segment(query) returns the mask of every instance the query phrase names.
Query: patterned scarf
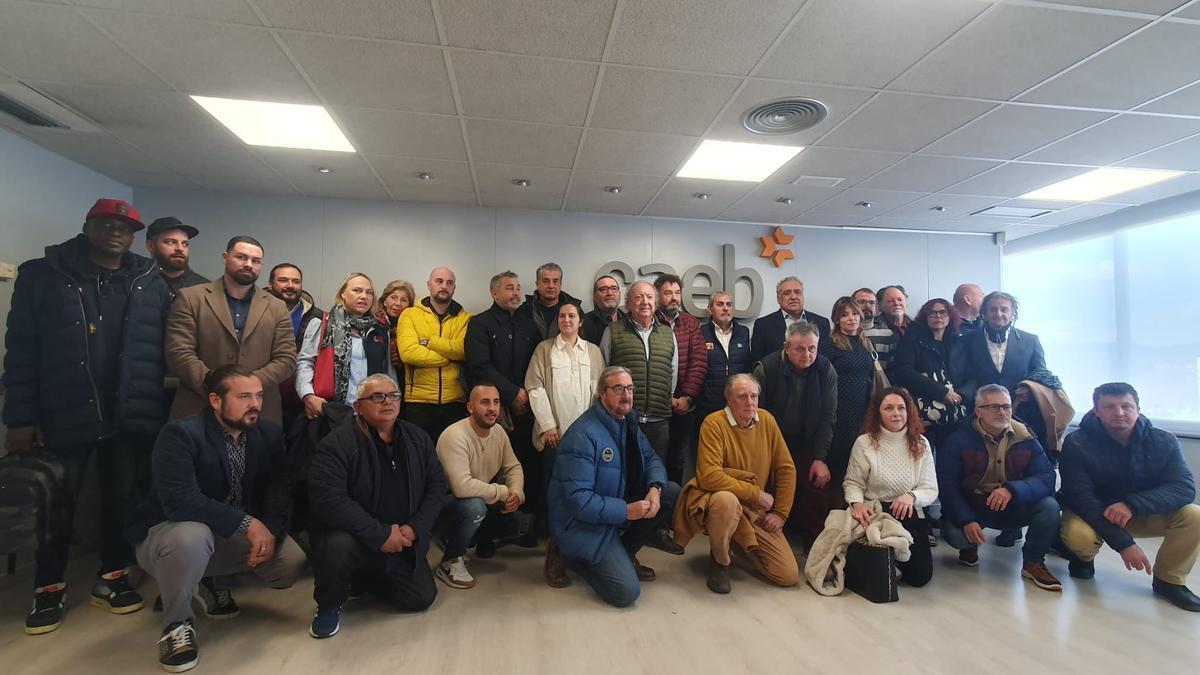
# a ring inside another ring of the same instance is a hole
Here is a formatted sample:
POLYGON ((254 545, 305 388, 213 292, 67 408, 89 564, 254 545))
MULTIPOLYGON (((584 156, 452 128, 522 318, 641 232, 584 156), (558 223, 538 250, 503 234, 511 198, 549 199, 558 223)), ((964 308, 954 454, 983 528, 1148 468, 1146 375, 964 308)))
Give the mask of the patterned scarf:
POLYGON ((330 313, 322 347, 332 347, 334 351, 334 359, 335 401, 345 401, 348 390, 354 331, 365 341, 369 329, 376 324, 376 319, 369 313, 362 315, 349 315, 343 306, 336 304, 330 313))

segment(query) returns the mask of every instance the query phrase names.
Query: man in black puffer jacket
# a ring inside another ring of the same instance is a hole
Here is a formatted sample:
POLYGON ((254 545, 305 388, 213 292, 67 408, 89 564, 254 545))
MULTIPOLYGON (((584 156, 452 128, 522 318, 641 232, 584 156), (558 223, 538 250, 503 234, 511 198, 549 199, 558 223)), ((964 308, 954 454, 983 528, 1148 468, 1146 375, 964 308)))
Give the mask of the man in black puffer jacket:
POLYGON ((1079 429, 1066 437, 1060 463, 1062 485, 1059 497, 1062 507, 1062 539, 1079 559, 1070 561, 1070 576, 1087 580, 1094 577, 1094 559, 1104 542, 1119 553, 1127 568, 1153 573, 1152 591, 1184 610, 1200 612, 1200 599, 1184 585, 1200 553, 1200 507, 1193 502, 1196 496, 1195 480, 1182 455, 1178 441, 1170 433, 1154 427, 1140 412, 1137 393, 1131 385, 1119 382, 1100 385, 1093 392, 1093 409, 1083 417, 1079 429), (1153 565, 1133 537, 1164 537, 1153 565))
MULTIPOLYGON (((139 610, 143 602, 124 577, 126 567, 134 558, 123 533, 123 524, 134 499, 148 488, 149 452, 155 435, 168 418, 164 382, 163 330, 172 299, 155 263, 129 252, 136 232, 145 228, 135 208, 122 200, 100 199, 87 214, 82 234, 64 243, 47 247, 45 257, 24 262, 19 269, 7 323, 4 383, 7 388, 3 416, 10 452, 45 451, 64 466, 69 502, 80 493, 90 458, 95 450, 101 491, 100 574, 92 591, 92 602, 120 615, 139 610)), ((63 618, 66 569, 72 532, 54 533, 37 554, 34 607, 26 621, 26 633, 37 634, 55 630, 63 618)))

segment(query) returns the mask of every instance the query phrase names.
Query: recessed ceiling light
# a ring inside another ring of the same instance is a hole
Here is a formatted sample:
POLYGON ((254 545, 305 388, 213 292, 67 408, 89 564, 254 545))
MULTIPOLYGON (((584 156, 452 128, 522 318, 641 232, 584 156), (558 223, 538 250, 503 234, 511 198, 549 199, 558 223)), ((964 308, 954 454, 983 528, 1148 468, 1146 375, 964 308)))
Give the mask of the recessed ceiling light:
POLYGON ((678 173, 678 177, 754 182, 761 182, 804 149, 802 146, 789 146, 709 140, 704 140, 678 173))
POLYGON ((603 189, 607 192, 611 194, 616 194, 620 193, 622 189, 621 186, 608 186, 603 189))
POLYGON ((421 172, 416 174, 416 177, 420 180, 425 181, 429 181, 433 179, 433 174, 426 172, 421 172))
POLYGON ((316 172, 323 174, 330 174, 334 173, 334 170, 328 167, 316 167, 316 172))
POLYGON ((190 97, 248 145, 345 152, 356 152, 353 147, 324 108, 319 106, 194 96, 190 97))
POLYGON ((940 212, 938 213, 944 212, 948 209, 947 208, 939 205, 940 206, 935 206, 930 208, 931 211, 940 212))
POLYGON ((789 197, 780 197, 775 201, 782 204, 789 205, 793 203, 793 199, 789 197))
POLYGON ((1183 171, 1175 171, 1109 167, 1094 170, 1021 195, 1019 199, 1035 199, 1053 201, 1076 201, 1080 202, 1095 201, 1102 198, 1171 179, 1181 175, 1183 171))
POLYGON ((513 179, 513 184, 519 187, 528 187, 531 185, 531 181, 527 179, 513 179))
POLYGON ((874 203, 869 201, 861 201, 856 203, 856 206, 863 208, 872 208, 874 205, 874 203))
POLYGON ((708 193, 699 192, 694 194, 693 197, 700 200, 705 200, 709 199, 711 195, 708 193))

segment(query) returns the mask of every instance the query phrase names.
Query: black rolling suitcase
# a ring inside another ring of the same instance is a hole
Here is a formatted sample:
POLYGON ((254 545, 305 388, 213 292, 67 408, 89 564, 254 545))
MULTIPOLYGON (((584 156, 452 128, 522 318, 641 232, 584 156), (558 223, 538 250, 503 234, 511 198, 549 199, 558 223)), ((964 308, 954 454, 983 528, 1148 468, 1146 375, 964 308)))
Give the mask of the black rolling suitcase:
POLYGON ((61 464, 44 453, 35 451, 31 453, 13 454, 0 458, 0 556, 6 556, 9 575, 15 571, 17 552, 27 549, 31 551, 68 531, 64 523, 69 517, 69 496, 65 483, 65 474, 61 464))

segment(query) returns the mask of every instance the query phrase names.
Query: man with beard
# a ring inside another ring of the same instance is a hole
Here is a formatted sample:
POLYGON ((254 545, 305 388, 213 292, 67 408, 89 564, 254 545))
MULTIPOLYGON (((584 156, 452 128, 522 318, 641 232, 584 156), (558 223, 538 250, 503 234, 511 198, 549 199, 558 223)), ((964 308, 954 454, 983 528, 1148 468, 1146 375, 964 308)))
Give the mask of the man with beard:
POLYGON ((385 374, 370 375, 359 384, 353 405, 357 414, 354 423, 341 426, 323 439, 314 457, 308 479, 314 524, 314 598, 318 607, 308 633, 317 640, 331 637, 339 631, 342 607, 353 589, 372 594, 400 611, 424 611, 435 601, 437 590, 427 559, 434 525, 450 497, 446 478, 429 436, 416 425, 400 420, 401 394, 395 381, 385 374))
POLYGON ((163 604, 162 633, 158 643, 160 665, 169 672, 183 672, 199 662, 191 600, 198 587, 209 618, 228 619, 240 613, 229 588, 250 583, 279 589, 291 587, 306 561, 300 547, 284 532, 291 506, 287 475, 277 469, 285 462, 282 430, 277 424, 260 419, 265 391, 260 379, 245 367, 229 363, 207 373, 204 382, 208 397, 205 411, 169 423, 158 436, 153 453, 153 490, 132 516, 127 536, 136 546, 138 564, 157 581, 163 604))
POLYGON ((265 388, 262 417, 278 424, 282 424, 282 408, 278 385, 294 374, 297 349, 291 321, 285 303, 267 293, 255 293, 255 284, 261 271, 264 249, 256 239, 239 235, 229 240, 224 255, 224 275, 211 283, 183 289, 176 300, 166 328, 166 358, 171 371, 180 378, 180 386, 171 409, 171 419, 178 419, 202 411, 205 405, 204 378, 216 367, 229 363, 236 363, 252 370, 265 388))
POLYGON ((976 284, 968 283, 959 285, 956 289, 953 296, 953 303, 960 317, 959 336, 963 335, 969 332, 977 330, 982 327, 983 321, 981 306, 984 295, 982 288, 976 284))
POLYGON ((873 323, 864 333, 875 349, 881 366, 886 370, 894 355, 895 347, 904 336, 912 319, 906 315, 907 294, 901 285, 889 285, 879 289, 876 294, 878 313, 875 317, 873 323))
POLYGON ((580 334, 587 341, 598 345, 606 328, 612 323, 620 319, 622 314, 619 308, 621 287, 619 283, 614 277, 605 275, 595 280, 593 291, 593 309, 584 316, 580 334))
POLYGON ((136 232, 144 228, 136 208, 121 200, 101 199, 88 211, 81 234, 64 243, 46 247, 44 257, 25 262, 19 268, 8 317, 3 381, 6 388, 3 413, 8 451, 61 464, 66 486, 62 519, 47 520, 36 560, 34 607, 26 620, 25 633, 40 634, 56 630, 65 613, 65 575, 69 558, 76 496, 83 490, 88 465, 95 454, 100 490, 99 574, 93 587, 91 602, 119 615, 140 610, 143 601, 125 578, 125 569, 132 561, 132 551, 122 534, 132 495, 148 483, 149 453, 155 435, 166 419, 167 403, 163 388, 165 366, 162 354, 163 325, 172 300, 154 262, 129 252, 136 232))
POLYGON ((557 318, 560 305, 566 303, 581 305, 579 300, 562 291, 562 268, 554 262, 547 262, 536 269, 536 293, 527 296, 521 311, 531 318, 542 339, 553 338, 558 334, 557 318))
POLYGON ((472 387, 467 405, 468 417, 449 426, 437 442, 436 450, 454 498, 442 512, 438 528, 445 541, 444 554, 435 575, 452 588, 467 589, 474 587, 475 582, 466 565, 464 553, 474 539, 477 558, 491 558, 495 553, 494 540, 504 538, 515 538, 525 533, 530 519, 517 511, 524 501, 524 475, 505 430, 497 425, 501 409, 501 395, 497 387, 488 383, 478 383, 472 387))
POLYGON ((303 272, 295 263, 285 262, 275 265, 269 272, 268 284, 263 289, 285 303, 292 323, 298 350, 303 340, 304 330, 312 318, 321 318, 325 312, 315 305, 315 301, 309 293, 303 289, 303 272))
POLYGON ((174 217, 163 217, 152 222, 146 232, 146 249, 153 259, 158 263, 160 274, 170 291, 172 301, 183 288, 208 283, 209 279, 192 271, 189 266, 190 240, 196 238, 198 230, 174 217))
POLYGON ((770 353, 779 351, 783 346, 786 329, 796 322, 807 322, 817 326, 819 339, 828 339, 830 331, 830 321, 824 317, 805 310, 805 295, 803 282, 794 276, 788 276, 778 282, 776 288, 779 311, 770 313, 756 320, 753 326, 751 356, 752 362, 758 362, 770 353))
POLYGON ((465 359, 465 342, 468 324, 473 315, 452 299, 456 289, 456 278, 453 270, 439 266, 432 271, 427 282, 429 295, 404 311, 397 322, 396 335, 398 351, 405 367, 404 419, 420 427, 433 439, 438 438, 447 426, 464 417, 466 396, 460 376, 465 359))

